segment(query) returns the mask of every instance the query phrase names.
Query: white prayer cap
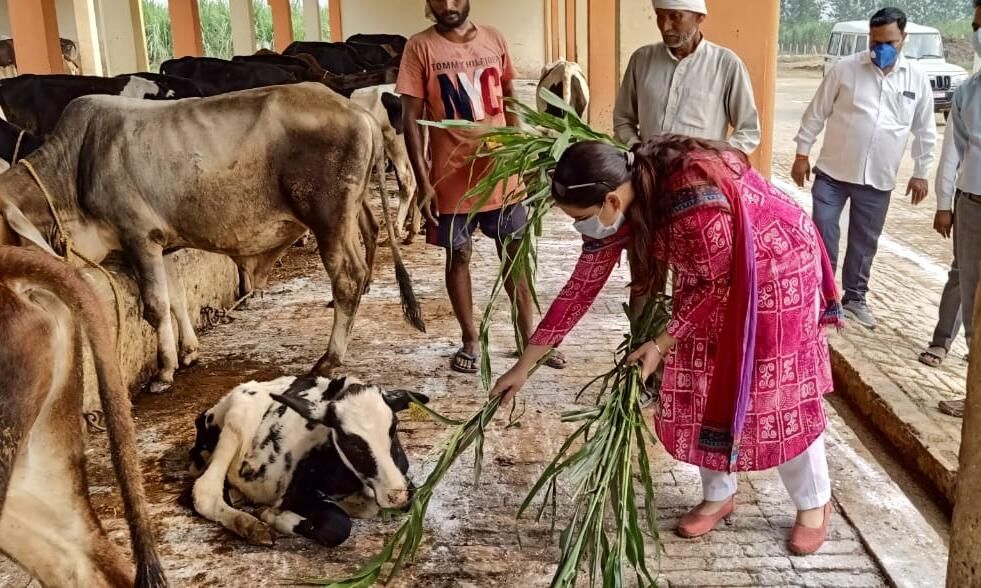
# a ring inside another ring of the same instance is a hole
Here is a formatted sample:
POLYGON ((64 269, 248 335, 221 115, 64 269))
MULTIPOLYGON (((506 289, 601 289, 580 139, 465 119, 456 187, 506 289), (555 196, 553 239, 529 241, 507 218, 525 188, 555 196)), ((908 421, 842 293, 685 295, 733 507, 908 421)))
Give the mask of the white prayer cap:
POLYGON ((705 15, 708 15, 705 0, 654 0, 654 5, 655 9, 675 10, 683 10, 705 15))

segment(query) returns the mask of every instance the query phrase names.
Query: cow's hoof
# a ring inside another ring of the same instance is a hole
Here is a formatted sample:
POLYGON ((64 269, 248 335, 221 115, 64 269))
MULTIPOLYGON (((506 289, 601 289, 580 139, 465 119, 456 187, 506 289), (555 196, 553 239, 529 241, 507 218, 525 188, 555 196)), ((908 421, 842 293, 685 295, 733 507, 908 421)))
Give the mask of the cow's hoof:
POLYGON ((195 350, 186 351, 182 351, 180 358, 180 363, 182 367, 190 367, 194 365, 198 362, 199 358, 199 352, 196 348, 195 350))
POLYGON ((83 417, 86 424, 87 430, 90 434, 94 434, 106 432, 105 419, 104 411, 99 410, 88 412, 83 413, 83 417))
POLYGON ((414 243, 415 239, 415 235, 410 234, 405 237, 402 241, 402 245, 407 245, 405 246, 411 245, 414 243))
POLYGON ((270 546, 274 545, 275 540, 273 532, 266 524, 252 517, 248 517, 248 521, 241 521, 237 530, 242 538, 252 545, 261 546, 270 546))
POLYGON ((156 379, 151 382, 147 388, 148 393, 156 395, 161 394, 169 392, 173 384, 172 382, 166 382, 156 379))

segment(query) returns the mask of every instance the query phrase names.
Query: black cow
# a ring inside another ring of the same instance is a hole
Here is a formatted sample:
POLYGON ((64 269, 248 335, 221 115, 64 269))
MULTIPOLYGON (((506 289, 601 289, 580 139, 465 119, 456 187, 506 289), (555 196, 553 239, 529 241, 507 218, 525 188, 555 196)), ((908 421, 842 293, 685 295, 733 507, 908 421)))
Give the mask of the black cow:
POLYGON ((362 59, 353 46, 343 43, 297 41, 290 44, 282 54, 292 56, 305 53, 310 55, 328 72, 338 75, 349 75, 377 69, 362 59))
POLYGON ((204 97, 236 91, 276 85, 296 83, 306 81, 303 73, 269 63, 232 61, 208 57, 185 57, 166 61, 159 68, 162 74, 187 78, 194 81, 199 87, 204 97))
POLYGON ((305 54, 298 54, 294 56, 284 55, 265 50, 253 55, 243 56, 234 56, 231 61, 241 63, 270 65, 278 67, 305 81, 323 82, 326 72, 313 57, 305 54))
POLYGON ((63 111, 71 101, 82 96, 97 94, 116 95, 146 99, 167 100, 201 96, 201 92, 191 81, 147 73, 136 73, 106 78, 93 76, 55 75, 26 75, 0 80, 0 105, 7 120, 19 127, 43 138, 53 131, 63 111))
POLYGON ((0 120, 0 159, 12 165, 21 159, 32 153, 41 147, 43 143, 40 138, 4 120, 0 120))
POLYGON ((361 59, 372 69, 382 69, 394 66, 398 66, 408 40, 400 35, 378 34, 356 34, 348 38, 346 43, 356 51, 361 59))

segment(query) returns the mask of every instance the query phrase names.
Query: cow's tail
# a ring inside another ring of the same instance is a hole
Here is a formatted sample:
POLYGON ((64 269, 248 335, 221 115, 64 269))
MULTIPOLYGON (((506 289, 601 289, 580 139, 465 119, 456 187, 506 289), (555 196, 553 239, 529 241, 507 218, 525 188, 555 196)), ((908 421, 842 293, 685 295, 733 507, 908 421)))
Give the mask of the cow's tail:
POLYGON ((79 325, 91 348, 99 384, 99 391, 108 430, 112 459, 120 487, 130 531, 136 566, 136 588, 162 588, 168 585, 156 551, 154 534, 147 509, 142 475, 137 454, 135 429, 131 414, 131 402, 124 384, 108 324, 92 288, 77 272, 56 258, 47 254, 13 247, 1 247, 0 252, 0 266, 5 276, 26 278, 40 282, 73 310, 79 325))
POLYGON ((415 295, 411 278, 404 264, 398 245, 398 239, 390 210, 389 195, 386 185, 386 160, 383 137, 380 129, 377 124, 373 124, 373 150, 374 164, 378 181, 384 219, 394 263, 396 277, 399 288, 401 304, 404 317, 413 327, 422 332, 426 332, 426 328, 420 305, 415 295))

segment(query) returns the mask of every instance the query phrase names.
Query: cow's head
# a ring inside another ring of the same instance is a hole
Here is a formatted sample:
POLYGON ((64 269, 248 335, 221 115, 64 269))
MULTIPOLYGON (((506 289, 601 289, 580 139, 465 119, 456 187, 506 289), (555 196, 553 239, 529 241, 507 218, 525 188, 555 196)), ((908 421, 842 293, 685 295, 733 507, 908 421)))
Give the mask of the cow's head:
POLYGON ((344 464, 374 495, 375 500, 381 508, 401 508, 407 505, 411 497, 411 485, 407 478, 408 460, 397 434, 398 419, 397 413, 407 409, 413 398, 422 403, 429 403, 426 396, 401 390, 387 391, 378 386, 364 384, 349 377, 332 381, 325 394, 326 408, 297 395, 272 395, 273 399, 283 403, 311 422, 328 428, 333 442, 344 464))

